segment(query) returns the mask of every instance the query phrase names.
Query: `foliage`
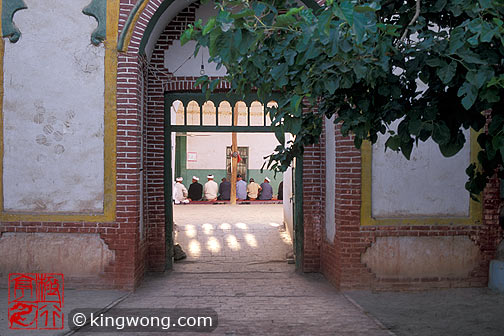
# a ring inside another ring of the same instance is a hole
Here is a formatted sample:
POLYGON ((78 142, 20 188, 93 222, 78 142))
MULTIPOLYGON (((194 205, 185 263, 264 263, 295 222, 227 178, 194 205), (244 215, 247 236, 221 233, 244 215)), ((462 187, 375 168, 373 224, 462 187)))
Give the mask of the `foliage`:
MULTIPOLYGON (((414 144, 431 139, 437 143, 442 154, 447 157, 455 155, 467 142, 462 129, 482 130, 486 121, 484 110, 491 118, 487 132, 482 131, 477 140, 482 149, 478 156, 480 169, 473 163, 466 171, 470 178, 465 187, 474 195, 479 193, 496 170, 503 178, 504 134, 503 94, 504 90, 504 0, 415 0, 393 1, 328 0, 320 9, 312 10, 289 0, 251 1, 245 0, 217 2, 219 13, 205 23, 198 21, 184 32, 181 41, 196 40, 198 47, 208 47, 211 61, 227 68, 229 75, 224 79, 230 82, 234 91, 243 95, 256 88, 261 98, 275 90, 283 94, 278 107, 270 112, 278 139, 282 141, 284 132, 295 134, 295 140, 285 145, 281 144, 269 158, 269 166, 280 171, 285 170, 295 156, 301 154, 304 147, 317 142, 321 131, 323 117, 338 114, 334 122, 341 123, 341 132, 345 135, 352 134, 357 148, 366 140, 376 142, 380 134, 387 134, 386 148, 402 152, 409 160, 414 144), (307 114, 305 107, 319 106, 307 114), (396 130, 389 126, 395 121, 399 122, 396 130)), ((204 76, 198 80, 209 93, 219 82, 204 76)))

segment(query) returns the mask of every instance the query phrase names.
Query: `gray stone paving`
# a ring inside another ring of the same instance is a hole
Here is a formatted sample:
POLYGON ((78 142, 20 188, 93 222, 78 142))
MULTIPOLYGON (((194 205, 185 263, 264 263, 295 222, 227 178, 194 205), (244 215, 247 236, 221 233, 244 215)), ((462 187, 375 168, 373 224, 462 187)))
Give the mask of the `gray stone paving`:
MULTIPOLYGON (((208 205, 184 205, 175 207, 174 218, 177 225, 176 241, 182 245, 189 257, 184 262, 176 263, 173 272, 163 275, 152 275, 146 279, 141 287, 115 308, 213 308, 218 312, 219 326, 211 335, 390 335, 373 320, 361 312, 319 274, 296 274, 294 266, 286 263, 286 253, 292 251, 292 244, 286 232, 282 229, 282 205, 242 205, 236 206, 208 205)), ((78 335, 97 335, 79 331, 78 335)))
MULTIPOLYGON (((176 241, 182 245, 189 257, 182 262, 176 263, 173 271, 162 274, 154 274, 147 276, 140 288, 110 310, 121 308, 211 308, 217 311, 219 319, 219 327, 210 335, 389 335, 391 334, 351 303, 319 274, 297 274, 293 265, 286 263, 286 254, 292 250, 292 242, 282 226, 282 205, 185 205, 175 207, 174 215, 177 226, 176 241)), ((67 292, 66 309, 74 308, 74 304, 68 303, 74 298, 81 307, 103 307, 114 300, 115 296, 108 297, 97 292, 77 296, 67 292)), ((203 335, 204 333, 177 332, 143 333, 117 331, 113 333, 91 332, 82 329, 74 334, 78 336, 89 335, 203 335)), ((19 333, 13 332, 5 335, 51 335, 51 333, 19 333)), ((4 336, 6 329, 0 329, 0 335, 4 336)))
POLYGON ((474 335, 481 336, 504 336, 504 294, 492 291, 487 288, 456 288, 450 289, 435 290, 416 292, 385 292, 373 293, 369 291, 352 291, 344 294, 363 308, 365 312, 377 318, 388 328, 400 336, 443 336, 447 335, 466 336, 474 335))

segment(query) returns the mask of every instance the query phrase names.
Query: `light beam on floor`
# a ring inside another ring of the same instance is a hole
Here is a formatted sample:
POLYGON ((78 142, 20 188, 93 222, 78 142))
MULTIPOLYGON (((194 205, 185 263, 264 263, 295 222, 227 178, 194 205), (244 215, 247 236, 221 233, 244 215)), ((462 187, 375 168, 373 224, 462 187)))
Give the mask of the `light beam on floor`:
POLYGON ((189 238, 194 238, 196 236, 197 232, 197 231, 194 225, 190 224, 188 224, 184 226, 185 228, 185 235, 189 238))
POLYGON ((203 230, 206 235, 211 235, 213 232, 214 228, 212 224, 206 223, 202 225, 203 230))
POLYGON ((188 247, 188 252, 191 257, 199 257, 201 254, 201 246, 199 241, 195 239, 192 239, 189 244, 188 247))
POLYGON ((221 250, 221 246, 218 240, 214 237, 210 237, 207 242, 207 248, 212 252, 218 252, 221 250))
POLYGON ((235 251, 239 250, 241 246, 236 237, 237 236, 231 235, 227 235, 226 239, 228 247, 232 250, 235 251))
POLYGON ((219 228, 222 230, 231 230, 232 226, 231 228, 231 224, 227 223, 223 223, 219 225, 219 228))
POLYGON ((250 247, 256 248, 258 246, 257 241, 254 235, 250 234, 251 233, 246 233, 244 236, 247 243, 250 247))
POLYGON ((236 223, 235 226, 240 229, 245 230, 247 230, 248 229, 248 225, 244 223, 236 223))

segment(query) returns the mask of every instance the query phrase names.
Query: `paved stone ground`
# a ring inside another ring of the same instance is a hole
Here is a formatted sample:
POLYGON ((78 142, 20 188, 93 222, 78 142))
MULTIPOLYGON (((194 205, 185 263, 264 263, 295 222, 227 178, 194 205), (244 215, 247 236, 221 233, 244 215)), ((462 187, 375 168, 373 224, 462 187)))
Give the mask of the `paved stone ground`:
MULTIPOLYGON (((65 295, 65 314, 74 308, 114 306, 111 312, 119 308, 146 308, 150 310, 157 308, 213 308, 219 313, 219 327, 210 335, 360 335, 463 336, 470 335, 485 336, 504 335, 504 296, 483 288, 453 289, 418 292, 391 292, 375 293, 368 291, 337 292, 320 274, 299 274, 294 271, 294 266, 286 263, 285 254, 293 250, 290 239, 282 229, 282 208, 278 205, 184 205, 175 207, 175 220, 177 224, 176 241, 181 244, 188 255, 186 260, 176 264, 172 273, 149 275, 138 290, 116 305, 113 303, 128 293, 117 291, 66 290, 65 295)), ((69 335, 64 332, 18 332, 9 330, 7 322, 7 304, 0 310, 0 335, 30 336, 69 335)), ((116 332, 112 333, 88 332, 82 329, 74 334, 78 336, 87 335, 204 335, 205 333, 173 332, 151 333, 116 332)), ((7 290, 0 290, 0 299, 7 303, 7 290)))
MULTIPOLYGON (((115 308, 214 308, 219 315, 219 327, 210 335, 390 335, 373 320, 363 313, 337 291, 319 274, 298 274, 294 272, 294 265, 286 264, 285 254, 293 249, 288 235, 282 230, 282 205, 212 205, 208 206, 194 205, 175 206, 174 216, 177 227, 177 240, 189 256, 184 262, 176 263, 173 272, 163 275, 153 275, 147 278, 139 289, 115 308)), ((98 335, 81 330, 77 335, 98 335)), ((127 333, 127 335, 148 335, 145 333, 127 333)), ((173 334, 192 335, 186 332, 173 334)), ((102 335, 117 335, 111 333, 102 335)))
POLYGON ((356 291, 346 292, 345 295, 362 307, 365 312, 374 316, 397 335, 402 336, 443 336, 447 335, 466 336, 472 335, 479 336, 504 336, 504 293, 499 294, 486 288, 459 288, 416 292, 385 292, 373 293, 369 291, 356 291))

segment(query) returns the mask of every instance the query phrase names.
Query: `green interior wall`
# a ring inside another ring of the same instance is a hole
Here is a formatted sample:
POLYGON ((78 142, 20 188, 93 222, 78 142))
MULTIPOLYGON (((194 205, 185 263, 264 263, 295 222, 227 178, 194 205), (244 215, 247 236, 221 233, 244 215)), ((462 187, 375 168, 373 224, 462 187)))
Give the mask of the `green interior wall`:
POLYGON ((175 155, 175 174, 174 178, 181 176, 185 179, 183 180, 186 181, 186 177, 182 175, 184 173, 186 169, 187 159, 187 137, 185 136, 176 136, 175 155))

